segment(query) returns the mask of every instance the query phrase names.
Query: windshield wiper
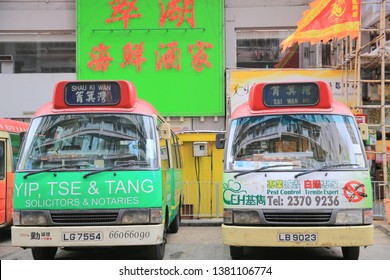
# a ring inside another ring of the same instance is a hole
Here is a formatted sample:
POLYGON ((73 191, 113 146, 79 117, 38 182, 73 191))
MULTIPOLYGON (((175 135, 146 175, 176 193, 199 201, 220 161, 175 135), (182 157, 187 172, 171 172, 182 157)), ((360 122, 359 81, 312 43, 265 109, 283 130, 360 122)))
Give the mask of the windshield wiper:
POLYGON ((23 178, 25 179, 30 176, 33 175, 45 172, 48 172, 60 169, 68 169, 75 168, 80 169, 82 165, 61 165, 63 166, 58 166, 50 168, 44 169, 39 170, 30 172, 24 175, 23 178))
POLYGON ((294 178, 298 178, 300 176, 315 172, 326 170, 333 168, 341 167, 354 166, 359 166, 359 164, 349 163, 338 163, 340 164, 329 165, 325 165, 319 168, 306 171, 299 173, 294 176, 294 178))
POLYGON ((299 165, 287 164, 279 164, 277 165, 263 166, 263 167, 256 169, 245 171, 242 172, 235 175, 234 174, 234 178, 251 173, 258 172, 271 168, 276 167, 294 167, 299 165))
POLYGON ((106 171, 116 170, 123 167, 126 167, 140 165, 147 165, 149 164, 145 161, 129 161, 129 162, 113 166, 105 168, 98 170, 92 171, 84 175, 83 176, 84 179, 88 177, 89 176, 106 171))

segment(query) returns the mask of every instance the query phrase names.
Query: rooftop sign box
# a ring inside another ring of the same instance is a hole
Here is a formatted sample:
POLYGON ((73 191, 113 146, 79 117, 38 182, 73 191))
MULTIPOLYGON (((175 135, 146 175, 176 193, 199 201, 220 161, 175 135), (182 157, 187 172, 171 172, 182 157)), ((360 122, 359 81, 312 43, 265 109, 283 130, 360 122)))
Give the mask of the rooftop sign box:
POLYGON ((253 85, 250 90, 249 101, 250 108, 253 110, 264 110, 268 108, 300 107, 331 108, 332 99, 332 92, 329 83, 322 81, 318 81, 316 82, 293 82, 271 83, 258 83, 253 85))
POLYGON ((121 80, 119 81, 62 81, 57 83, 54 90, 53 102, 53 107, 56 109, 63 109, 76 106, 85 107, 111 107, 113 106, 119 108, 132 108, 135 104, 137 99, 137 95, 135 87, 131 82, 121 80))

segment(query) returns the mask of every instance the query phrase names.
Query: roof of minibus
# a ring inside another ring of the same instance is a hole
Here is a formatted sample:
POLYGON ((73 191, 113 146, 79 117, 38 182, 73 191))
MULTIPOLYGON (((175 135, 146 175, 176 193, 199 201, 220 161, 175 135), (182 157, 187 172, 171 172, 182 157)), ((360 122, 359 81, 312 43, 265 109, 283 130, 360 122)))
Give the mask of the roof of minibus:
POLYGON ((20 133, 21 132, 26 131, 29 125, 29 123, 20 121, 12 120, 13 119, 0 118, 0 130, 3 131, 20 133))
POLYGON ((265 115, 290 114, 333 114, 346 115, 353 116, 352 112, 348 108, 348 107, 339 101, 333 100, 331 108, 302 107, 294 107, 274 108, 267 110, 263 110, 255 111, 251 110, 247 102, 241 105, 235 109, 230 118, 233 119, 244 117, 265 115))
POLYGON ((46 115, 61 114, 68 114, 73 113, 71 114, 84 113, 126 113, 148 115, 159 115, 158 111, 149 103, 142 99, 137 98, 137 99, 133 107, 129 108, 120 108, 113 106, 75 106, 70 108, 62 109, 53 109, 53 102, 49 102, 40 107, 35 113, 34 116, 35 117, 46 115))

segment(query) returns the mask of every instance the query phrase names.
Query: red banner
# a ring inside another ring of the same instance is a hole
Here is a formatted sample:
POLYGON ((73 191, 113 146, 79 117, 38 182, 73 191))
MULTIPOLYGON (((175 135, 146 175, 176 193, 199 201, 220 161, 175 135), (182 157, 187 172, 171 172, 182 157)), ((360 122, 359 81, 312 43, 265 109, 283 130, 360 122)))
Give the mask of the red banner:
POLYGON ((283 52, 295 43, 310 42, 312 45, 321 41, 325 43, 334 38, 342 38, 349 35, 352 39, 358 37, 360 28, 360 20, 361 0, 316 0, 310 3, 311 8, 303 13, 303 16, 297 24, 297 28, 295 32, 287 38, 281 43, 282 51, 283 52))

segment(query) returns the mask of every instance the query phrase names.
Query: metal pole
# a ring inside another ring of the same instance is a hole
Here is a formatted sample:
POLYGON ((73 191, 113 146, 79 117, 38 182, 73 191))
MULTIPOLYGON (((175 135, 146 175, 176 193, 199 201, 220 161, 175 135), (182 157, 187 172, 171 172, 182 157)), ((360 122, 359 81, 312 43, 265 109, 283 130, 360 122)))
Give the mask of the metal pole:
POLYGON ((382 0, 380 10, 380 33, 383 35, 380 41, 381 66, 381 121, 382 143, 382 151, 383 175, 385 187, 388 183, 387 168, 387 148, 386 138, 385 115, 386 117, 385 110, 386 112, 385 103, 385 57, 386 53, 385 44, 386 43, 385 22, 386 18, 385 17, 385 0, 382 0))
POLYGON ((218 200, 219 196, 219 183, 216 183, 216 217, 219 218, 219 198, 218 200))

